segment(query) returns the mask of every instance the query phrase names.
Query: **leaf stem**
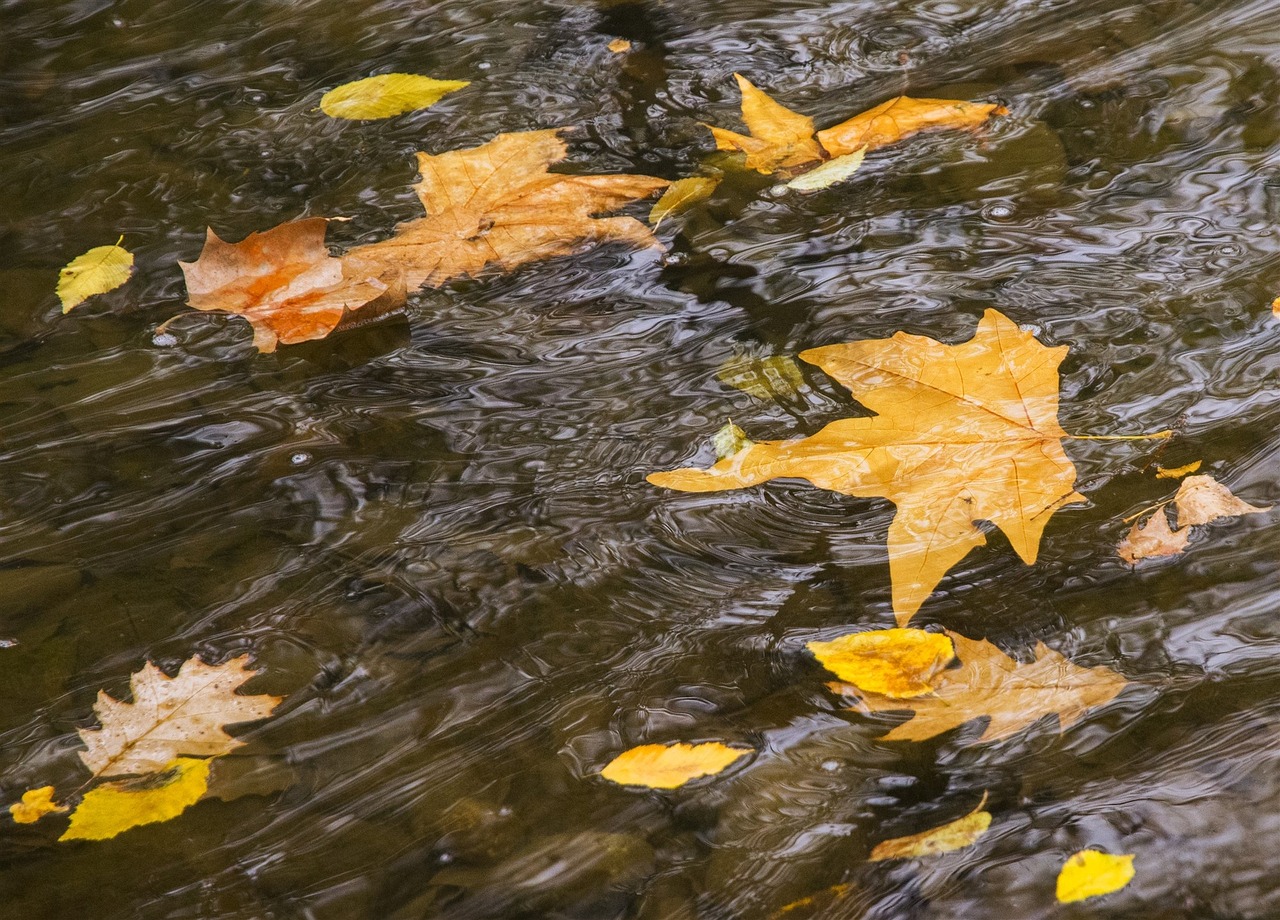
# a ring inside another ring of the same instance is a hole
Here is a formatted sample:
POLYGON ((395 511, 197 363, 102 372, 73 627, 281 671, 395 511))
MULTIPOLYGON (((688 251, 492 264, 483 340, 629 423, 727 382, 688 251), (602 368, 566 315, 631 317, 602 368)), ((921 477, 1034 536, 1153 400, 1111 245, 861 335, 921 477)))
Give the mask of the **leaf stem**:
POLYGON ((1080 440, 1115 441, 1161 440, 1173 437, 1175 433, 1171 428, 1153 433, 1136 435, 1090 435, 1066 434, 1067 439, 1080 440))

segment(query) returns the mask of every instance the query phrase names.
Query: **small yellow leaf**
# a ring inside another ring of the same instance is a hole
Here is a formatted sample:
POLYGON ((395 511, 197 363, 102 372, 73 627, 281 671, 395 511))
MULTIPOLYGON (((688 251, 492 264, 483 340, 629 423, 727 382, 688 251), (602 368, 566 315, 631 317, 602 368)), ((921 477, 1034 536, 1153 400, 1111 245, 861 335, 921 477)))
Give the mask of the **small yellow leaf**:
POLYGON ((759 358, 746 354, 739 354, 725 361, 717 371, 717 379, 758 399, 765 400, 774 400, 789 396, 804 386, 804 378, 796 362, 789 356, 781 355, 759 358))
POLYGON ((845 180, 855 173, 862 164, 866 153, 866 148, 860 148, 852 153, 834 158, 786 183, 786 188, 803 191, 814 191, 824 189, 845 180))
POLYGON ((1064 865, 1057 879, 1056 896, 1059 903, 1069 903, 1114 892, 1126 886, 1134 876, 1133 855, 1113 855, 1094 850, 1082 850, 1072 855, 1064 865))
POLYGON ((975 843, 989 828, 992 818, 991 814, 983 809, 988 796, 984 793, 982 800, 974 811, 964 817, 935 828, 916 834, 888 840, 877 845, 869 856, 869 861, 924 857, 962 849, 975 843))
POLYGON ((747 749, 735 748, 716 742, 699 744, 676 743, 671 745, 651 744, 632 748, 612 760, 600 773, 604 778, 621 785, 644 786, 657 789, 674 789, 698 777, 719 773, 740 758, 751 752, 747 749))
POLYGON ((179 815, 203 796, 207 789, 211 761, 207 759, 177 758, 169 763, 162 772, 134 779, 105 783, 89 791, 71 817, 70 826, 59 839, 64 841, 76 839, 95 840, 107 839, 136 826, 169 820, 179 815))
POLYGON ((330 117, 357 120, 381 119, 429 107, 447 94, 468 86, 470 81, 439 80, 417 74, 391 73, 371 77, 344 84, 325 93, 320 102, 320 109, 330 117))
POLYGON ((618 54, 624 53, 631 50, 632 46, 631 42, 624 39, 618 38, 609 42, 607 48, 612 52, 618 54))
POLYGON ((768 920, 794 920, 792 918, 825 916, 826 909, 836 905, 858 890, 852 884, 840 883, 787 904, 770 916, 768 920))
POLYGON ((712 439, 712 444, 718 459, 724 459, 732 456, 755 443, 746 434, 744 430, 731 421, 716 432, 712 439))
POLYGON ((1280 318, 1280 297, 1277 297, 1272 303, 1273 314, 1280 318))
POLYGON ((1171 478, 1175 479, 1183 477, 1198 470, 1202 466, 1202 461, 1197 460, 1185 465, 1174 468, 1165 468, 1158 466, 1156 468, 1156 478, 1164 479, 1171 478))
POLYGON ((25 791, 20 802, 11 805, 9 810, 14 821, 20 824, 34 823, 47 814, 65 812, 69 810, 66 806, 56 805, 53 801, 54 789, 53 785, 25 791))
POLYGON ((125 283, 133 272, 134 256, 117 244, 96 247, 75 258, 61 270, 56 291, 65 314, 92 296, 111 291, 125 283))
POLYGON ((955 658, 953 642, 946 635, 908 628, 869 631, 842 636, 829 642, 809 642, 807 647, 827 669, 834 673, 843 681, 864 691, 898 699, 916 697, 933 691, 931 680, 955 658))
POLYGON ((721 177, 694 176, 678 180, 672 183, 651 209, 649 219, 655 228, 668 216, 680 212, 709 197, 720 183, 721 177))

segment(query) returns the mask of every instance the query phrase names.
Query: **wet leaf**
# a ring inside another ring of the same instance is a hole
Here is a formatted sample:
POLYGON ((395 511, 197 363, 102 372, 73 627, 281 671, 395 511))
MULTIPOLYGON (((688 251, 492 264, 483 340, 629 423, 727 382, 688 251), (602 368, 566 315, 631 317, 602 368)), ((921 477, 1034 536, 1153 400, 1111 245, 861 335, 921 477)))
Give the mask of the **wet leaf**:
POLYGON ((1180 554, 1187 546, 1190 532, 1187 527, 1175 531, 1170 529, 1167 516, 1162 507, 1144 523, 1140 522, 1134 524, 1129 533, 1117 548, 1118 555, 1131 565, 1142 559, 1180 554))
POLYGON ((1203 461, 1197 460, 1190 463, 1174 468, 1165 468, 1158 466, 1156 468, 1156 478, 1164 479, 1171 478, 1178 479, 1195 472, 1201 467, 1203 461))
POLYGON ((869 713, 912 710, 912 717, 883 736, 882 740, 926 740, 960 726, 973 719, 985 716, 990 720, 978 741, 988 742, 1011 736, 1045 716, 1057 714, 1061 730, 1070 726, 1088 711, 1114 699, 1126 685, 1124 677, 1104 667, 1082 668, 1041 644, 1037 644, 1034 661, 1025 665, 1016 661, 987 641, 976 641, 948 631, 961 666, 940 671, 933 680, 933 694, 905 700, 863 691, 849 684, 832 684, 832 689, 858 697, 858 710, 869 713))
POLYGON ((905 625, 950 568, 987 540, 975 522, 988 519, 1002 530, 1025 563, 1035 563, 1043 529, 1056 509, 1084 498, 1074 491, 1075 468, 1061 446, 1065 433, 1057 422, 1059 369, 1067 348, 1047 348, 995 310, 987 310, 971 340, 955 346, 900 332, 890 338, 812 349, 799 355, 845 385, 876 416, 836 420, 811 437, 790 441, 762 441, 706 470, 689 468, 651 474, 648 479, 653 485, 693 493, 750 487, 776 478, 801 477, 822 488, 855 496, 888 498, 898 509, 887 535, 894 609, 899 625, 905 625))
POLYGON ((888 840, 877 845, 872 851, 868 860, 875 861, 925 857, 962 849, 975 843, 989 828, 992 818, 991 814, 984 810, 987 798, 986 793, 976 808, 966 816, 932 829, 916 834, 888 840))
POLYGON ((610 51, 616 54, 624 53, 631 50, 633 44, 629 41, 621 38, 617 38, 610 41, 607 46, 610 51))
POLYGON ((724 459, 733 456, 754 443, 739 426, 730 421, 715 433, 712 439, 712 444, 718 459, 724 459))
POLYGON ((90 297, 116 289, 125 283, 133 272, 134 256, 117 244, 96 247, 75 258, 60 271, 56 292, 62 304, 62 311, 64 315, 90 297))
MULTIPOLYGON (((719 150, 739 151, 746 154, 745 167, 764 173, 811 166, 830 158, 840 158, 890 145, 926 130, 977 128, 993 116, 1008 114, 1002 106, 953 100, 921 99, 899 96, 833 127, 815 134, 812 120, 782 106, 739 74, 735 74, 742 96, 742 117, 750 133, 746 135, 709 125, 719 150)), ((826 184, 848 177, 860 162, 849 161, 834 171, 848 170, 838 178, 822 177, 826 184)))
POLYGON ((696 778, 718 773, 740 758, 750 753, 748 749, 736 748, 716 742, 698 744, 675 743, 671 745, 651 744, 632 748, 612 760, 600 773, 604 778, 621 785, 643 786, 658 789, 674 789, 696 778))
POLYGON ((468 81, 439 80, 417 74, 389 73, 370 77, 344 84, 326 92, 320 100, 320 109, 329 117, 355 120, 382 119, 431 106, 445 95, 470 85, 468 81))
POLYGON ((186 279, 189 305, 200 310, 225 312, 243 316, 254 328, 254 345, 263 353, 273 352, 279 343, 288 344, 323 338, 338 329, 363 323, 401 308, 405 294, 400 271, 380 266, 372 269, 355 261, 331 257, 324 243, 326 218, 312 218, 286 223, 260 233, 253 233, 237 244, 224 243, 210 228, 201 254, 195 262, 180 264, 186 279))
POLYGON ((89 791, 71 816, 70 825, 59 839, 63 841, 79 839, 88 840, 108 839, 136 826, 170 820, 198 801, 206 792, 211 760, 194 758, 177 758, 164 765, 161 770, 143 777, 101 784, 89 791))
POLYGON ((1174 498, 1180 528, 1205 524, 1219 519, 1266 512, 1271 508, 1254 506, 1235 497, 1227 488, 1208 475, 1194 475, 1183 480, 1174 498))
POLYGON ((1059 903, 1069 903, 1108 894, 1124 887, 1134 878, 1133 855, 1112 855, 1095 850, 1087 849, 1075 853, 1066 861, 1057 879, 1056 896, 1059 903))
POLYGON ((150 662, 131 677, 132 702, 124 703, 100 691, 95 709, 102 728, 80 730, 80 735, 88 749, 79 755, 96 778, 149 773, 168 769, 172 761, 184 756, 210 757, 225 754, 244 744, 223 731, 225 725, 259 720, 268 717, 282 698, 264 694, 245 695, 234 692, 258 672, 249 668, 247 654, 215 666, 194 658, 183 663, 177 675, 171 679, 150 662))
POLYGON ((852 153, 834 158, 786 183, 786 188, 801 191, 814 191, 824 189, 847 179, 860 168, 865 158, 865 147, 852 153))
POLYGON ((389 271, 404 270, 409 288, 438 284, 463 275, 475 276, 489 265, 508 271, 525 264, 573 252, 585 245, 616 241, 642 247, 663 248, 645 225, 631 217, 596 217, 669 186, 669 181, 641 175, 570 175, 549 173, 548 166, 564 158, 568 150, 555 129, 499 135, 482 146, 435 155, 417 154, 421 179, 415 189, 428 216, 400 225, 390 239, 352 249, 345 257, 389 271))
POLYGON ((828 916, 827 909, 840 903, 858 890, 852 884, 842 883, 831 886, 816 893, 796 900, 787 904, 771 915, 768 920, 800 920, 800 918, 815 918, 828 916))
POLYGON ((758 399, 765 400, 776 400, 790 396, 805 386, 801 370, 790 356, 778 355, 761 358, 746 354, 739 354, 725 361, 716 372, 717 379, 758 399))
POLYGON ((721 177, 712 177, 694 176, 675 181, 669 186, 650 211, 648 219, 656 229, 665 218, 687 209, 709 197, 721 183, 721 177))
POLYGON ((914 629, 899 628, 849 634, 828 642, 811 642, 806 645, 823 666, 834 673, 843 682, 853 685, 863 691, 900 699, 915 697, 933 691, 932 681, 955 657, 952 641, 945 635, 914 629))
POLYGON ((35 789, 29 790, 23 794, 21 801, 10 806, 10 813, 15 823, 24 824, 34 823, 44 816, 51 813, 60 813, 68 811, 68 807, 55 804, 53 798, 55 791, 54 786, 46 786, 35 789))

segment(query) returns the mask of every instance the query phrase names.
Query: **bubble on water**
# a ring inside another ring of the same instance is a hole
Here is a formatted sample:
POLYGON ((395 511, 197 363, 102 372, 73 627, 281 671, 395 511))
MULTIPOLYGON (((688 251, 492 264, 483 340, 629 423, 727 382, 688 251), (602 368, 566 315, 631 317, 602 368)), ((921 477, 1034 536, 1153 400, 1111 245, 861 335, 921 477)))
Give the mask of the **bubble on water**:
POLYGON ((163 332, 153 335, 152 341, 155 346, 165 348, 176 346, 178 341, 172 333, 163 332))
POLYGON ((290 462, 295 466, 301 466, 307 463, 312 459, 310 454, 308 452, 300 451, 291 455, 290 462))
POLYGON ((493 65, 489 62, 483 61, 478 63, 474 66, 480 70, 486 70, 490 69, 493 65))
POLYGON ((839 761, 833 760, 829 760, 822 763, 822 769, 828 772, 836 772, 840 767, 839 761))
POLYGON ((985 213, 988 218, 996 220, 1006 220, 1014 216, 1014 210, 1011 206, 1004 204, 994 204, 985 209, 985 213))

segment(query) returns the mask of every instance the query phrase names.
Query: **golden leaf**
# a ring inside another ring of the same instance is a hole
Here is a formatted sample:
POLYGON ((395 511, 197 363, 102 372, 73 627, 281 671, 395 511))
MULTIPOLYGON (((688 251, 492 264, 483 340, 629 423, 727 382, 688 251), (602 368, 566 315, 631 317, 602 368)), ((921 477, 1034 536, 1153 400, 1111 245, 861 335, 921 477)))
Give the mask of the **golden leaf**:
POLYGON ((76 839, 91 840, 107 839, 136 826, 170 820, 179 815, 203 796, 207 789, 210 761, 206 759, 177 758, 164 765, 161 771, 139 778, 101 784, 88 792, 71 816, 70 825, 59 839, 63 841, 76 839))
MULTIPOLYGON (((884 147, 926 130, 951 128, 972 129, 984 124, 991 116, 1007 114, 1007 109, 999 105, 974 103, 955 100, 919 99, 900 96, 815 135, 812 120, 782 106, 739 74, 735 74, 742 96, 742 116, 750 133, 746 135, 709 125, 719 150, 739 151, 746 154, 745 167, 764 173, 813 165, 832 157, 839 158, 884 147)), ((847 162, 834 171, 840 178, 824 177, 826 184, 845 178, 860 164, 859 160, 847 162)))
POLYGON ((979 805, 967 815, 954 821, 920 833, 884 841, 875 847, 869 857, 869 861, 925 857, 966 848, 976 842, 989 828, 992 818, 991 814, 984 810, 987 798, 985 792, 979 805))
POLYGON ((721 177, 694 176, 678 180, 672 183, 654 205, 649 214, 648 219, 656 229, 666 217, 684 210, 708 198, 715 190, 721 182, 721 177))
POLYGON ((404 298, 402 272, 381 267, 369 268, 351 260, 332 258, 324 244, 326 218, 312 218, 286 223, 260 233, 252 233, 239 243, 227 244, 209 228, 202 252, 194 263, 180 262, 187 284, 189 305, 200 310, 226 312, 243 316, 253 326, 255 346, 263 353, 273 352, 279 343, 288 344, 323 338, 338 329, 365 322, 401 308, 404 298))
POLYGON ((1134 878, 1133 855, 1111 855, 1096 850, 1086 849, 1073 854, 1065 863, 1057 879, 1056 896, 1059 903, 1069 903, 1111 893, 1124 887, 1134 878))
POLYGON ((20 802, 12 804, 9 809, 12 817, 16 823, 25 824, 34 823, 45 815, 52 813, 59 813, 69 811, 68 807, 56 805, 53 801, 53 797, 55 790, 53 786, 46 786, 35 789, 29 790, 23 794, 20 802))
POLYGON ((1057 420, 1059 377, 1057 369, 1068 349, 1045 347, 997 311, 987 310, 971 340, 953 347, 922 336, 897 333, 891 338, 811 349, 799 355, 845 385, 876 416, 836 420, 811 437, 792 441, 763 441, 707 469, 681 469, 649 475, 650 484, 691 493, 743 488, 786 476, 804 478, 819 487, 855 496, 888 498, 898 509, 887 536, 894 609, 899 625, 905 625, 951 567, 986 540, 975 522, 988 519, 1004 532, 1026 564, 1034 564, 1044 528, 1054 511, 1083 497, 1074 491, 1075 468, 1060 444, 1065 434, 1057 420))
POLYGON ((631 42, 625 39, 616 38, 608 42, 607 49, 616 54, 624 53, 631 50, 632 46, 631 42))
POLYGON ((96 247, 75 258, 61 270, 56 291, 61 302, 64 315, 90 297, 111 291, 125 283, 133 272, 134 256, 117 244, 96 247))
POLYGON ((1165 468, 1158 466, 1156 468, 1156 478, 1164 479, 1169 478, 1179 479, 1198 470, 1202 464, 1202 461, 1197 460, 1175 468, 1165 468))
POLYGON ((866 692, 901 699, 919 696, 934 690, 930 681, 955 658, 952 641, 945 635, 914 629, 899 628, 849 634, 828 642, 809 642, 807 647, 823 665, 841 680, 866 692))
POLYGON ((457 276, 475 275, 491 263, 506 271, 527 263, 569 253, 586 244, 619 241, 642 247, 663 248, 645 225, 631 217, 595 217, 669 186, 669 181, 641 175, 570 175, 549 173, 547 166, 564 158, 568 150, 555 129, 499 135, 482 146, 435 155, 417 154, 421 179, 415 189, 428 216, 400 225, 391 239, 351 249, 346 258, 393 271, 404 270, 410 290, 424 284, 437 285, 457 276))
POLYGON ((752 751, 713 742, 698 744, 675 743, 671 745, 651 744, 632 748, 613 759, 600 773, 606 779, 622 785, 643 786, 658 789, 673 789, 699 777, 718 773, 752 751))
POLYGON ((861 148, 852 153, 836 157, 797 177, 786 183, 788 189, 804 191, 817 191, 846 180, 859 169, 865 158, 866 148, 861 148))
POLYGON ((1194 475, 1183 480, 1174 498, 1178 516, 1178 524, 1180 528, 1204 524, 1223 518, 1267 512, 1271 508, 1254 506, 1235 497, 1229 489, 1207 475, 1194 475))
POLYGON ((883 736, 882 740, 920 741, 931 738, 985 715, 990 720, 978 741, 992 741, 1011 736, 1046 715, 1057 714, 1061 731, 1080 719, 1087 711, 1113 700, 1127 684, 1122 676, 1104 667, 1082 668, 1039 643, 1032 663, 1018 663, 987 641, 976 641, 948 631, 962 666, 940 671, 933 680, 933 694, 904 701, 886 695, 865 692, 849 684, 834 683, 831 689, 858 697, 857 709, 869 713, 912 710, 912 717, 883 736))
POLYGON ((1118 554, 1127 562, 1132 565, 1141 559, 1180 554, 1185 548, 1189 540, 1190 528, 1182 528, 1175 531, 1170 529, 1166 512, 1161 508, 1145 523, 1135 523, 1126 537, 1117 548, 1118 554))
POLYGON ((226 724, 254 721, 268 717, 282 698, 263 694, 244 695, 234 692, 258 672, 249 668, 247 654, 213 667, 196 658, 184 662, 177 675, 171 679, 151 663, 131 676, 132 703, 124 703, 100 691, 95 709, 102 728, 80 730, 80 735, 88 749, 79 755, 95 777, 147 774, 168 768, 172 761, 183 756, 212 757, 226 753, 244 744, 222 730, 226 724))
POLYGON ((326 92, 320 100, 320 109, 330 117, 357 120, 381 119, 429 107, 445 95, 470 85, 468 81, 439 80, 417 74, 391 73, 365 78, 344 84, 326 92))

